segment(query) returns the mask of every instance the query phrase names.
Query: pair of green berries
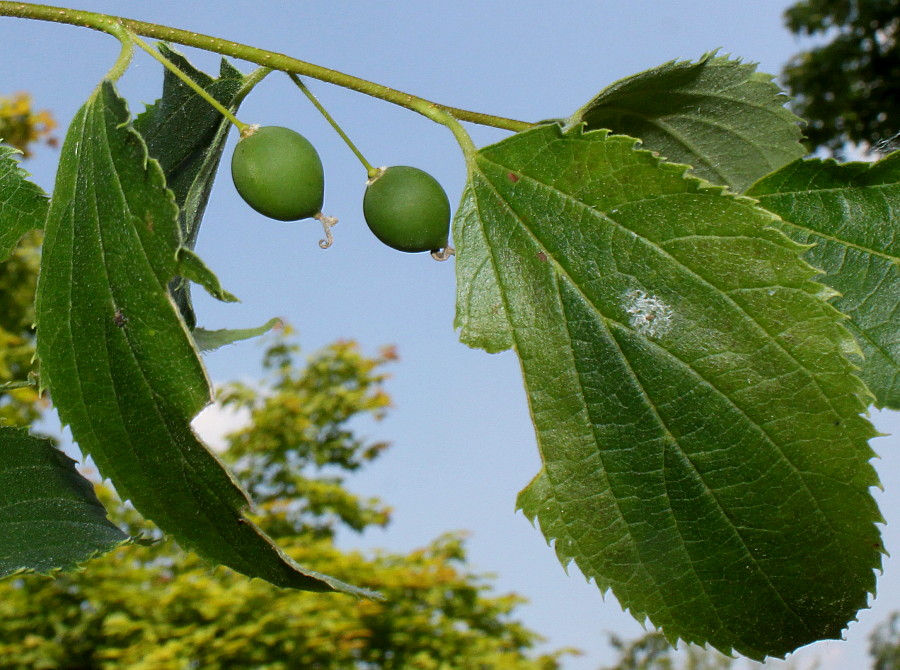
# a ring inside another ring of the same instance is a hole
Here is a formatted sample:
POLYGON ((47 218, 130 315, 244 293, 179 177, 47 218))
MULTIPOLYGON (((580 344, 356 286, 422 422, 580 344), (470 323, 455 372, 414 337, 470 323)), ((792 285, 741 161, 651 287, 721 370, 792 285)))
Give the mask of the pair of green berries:
MULTIPOLYGON (((284 127, 271 126, 258 128, 238 142, 232 158, 232 175, 235 186, 241 196, 253 209, 273 219, 288 221, 320 216, 324 197, 324 170, 317 152, 311 143, 299 133, 284 127)), ((363 202, 364 217, 370 229, 381 242, 397 250, 408 252, 434 251, 447 248, 450 219, 450 203, 441 185, 426 172, 413 167, 395 166, 380 170, 378 175, 369 180, 363 202)))

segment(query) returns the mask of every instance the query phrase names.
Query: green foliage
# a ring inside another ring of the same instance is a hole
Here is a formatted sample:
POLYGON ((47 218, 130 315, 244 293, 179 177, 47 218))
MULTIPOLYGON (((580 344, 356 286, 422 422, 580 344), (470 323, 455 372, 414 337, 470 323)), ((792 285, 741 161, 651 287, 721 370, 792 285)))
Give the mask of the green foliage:
POLYGON ((851 163, 842 165, 830 160, 798 161, 758 182, 748 193, 759 199, 761 205, 782 218, 776 225, 798 242, 813 245, 804 256, 812 265, 825 273, 821 280, 839 293, 833 304, 851 319, 846 325, 855 335, 863 356, 856 359, 862 368, 860 375, 874 394, 876 406, 900 409, 900 311, 897 307, 897 298, 900 294, 900 238, 896 235, 900 222, 900 153, 895 153, 877 163, 851 163))
POLYGON ((385 594, 384 601, 361 600, 333 595, 308 595, 286 590, 224 570, 212 572, 204 562, 166 543, 152 547, 127 547, 92 562, 90 572, 66 574, 54 580, 38 577, 21 578, 0 583, 0 667, 5 670, 78 668, 156 670, 247 668, 396 669, 490 668, 500 670, 558 670, 557 653, 530 658, 529 650, 541 639, 512 616, 521 599, 512 595, 491 596, 485 579, 468 571, 463 544, 458 537, 446 536, 408 555, 383 554, 370 559, 339 551, 327 541, 283 540, 287 552, 298 562, 329 571, 385 594))
POLYGON ((456 225, 476 229, 457 234, 461 298, 458 306, 464 342, 474 321, 477 334, 498 333, 487 345, 497 349, 509 334, 520 358, 544 467, 518 499, 528 518, 537 519, 564 564, 572 560, 605 591, 608 587, 637 618, 647 617, 668 635, 757 658, 783 655, 815 639, 837 637, 874 589, 874 570, 880 566, 879 513, 867 489, 877 483, 867 442, 875 430, 860 416, 869 398, 844 353, 856 347, 836 310, 822 299, 829 292, 810 280, 816 272, 796 256, 804 249, 768 226, 776 221, 751 201, 684 175, 685 167, 662 162, 627 138, 600 132, 562 131, 553 124, 522 133, 479 152, 465 198, 476 201, 456 225), (469 267, 489 268, 495 275, 497 313, 468 313, 469 267))
POLYGON ((0 263, 8 258, 18 242, 25 234, 33 230, 42 228, 48 207, 47 198, 43 191, 26 179, 27 175, 14 158, 15 151, 6 147, 0 146, 0 189, 5 195, 0 204, 0 220, 4 221, 0 229, 0 263))
POLYGON ((158 163, 148 160, 143 139, 130 127, 128 111, 109 80, 97 88, 72 122, 65 140, 47 224, 36 304, 37 342, 42 384, 50 390, 60 416, 84 452, 91 455, 103 476, 111 478, 124 498, 187 547, 216 562, 282 586, 316 590, 355 589, 292 563, 241 511, 249 502, 230 474, 196 436, 189 423, 210 400, 210 389, 197 351, 166 289, 175 276, 182 232, 178 224, 178 211, 158 163))
MULTIPOLYGON (((143 111, 134 121, 134 127, 145 140, 148 154, 158 161, 177 205, 182 245, 187 249, 194 248, 231 124, 175 75, 165 70, 162 97, 143 111)), ((219 78, 213 78, 195 68, 180 53, 161 43, 159 51, 225 107, 235 111, 247 92, 247 78, 223 58, 219 78)), ((189 283, 179 276, 170 282, 173 297, 190 330, 197 324, 191 303, 189 283)))
MULTIPOLYGON (((52 578, 29 576, 0 583, 0 668, 125 668, 153 670, 252 667, 279 668, 389 669, 496 668, 500 670, 557 670, 562 652, 532 658, 530 650, 541 639, 514 618, 518 596, 490 594, 490 581, 469 571, 463 539, 450 534, 406 555, 380 553, 373 557, 338 550, 330 540, 335 528, 346 524, 357 530, 387 522, 387 509, 373 501, 359 501, 343 486, 342 474, 359 470, 384 451, 385 443, 367 444, 346 427, 354 418, 382 416, 391 401, 383 389, 383 366, 396 358, 389 348, 376 357, 363 356, 353 342, 338 342, 313 355, 302 369, 295 366, 296 347, 281 338, 267 349, 266 364, 273 374, 257 389, 235 383, 222 390, 224 408, 250 409, 250 424, 228 437, 223 459, 234 464, 258 502, 269 509, 267 525, 277 531, 284 549, 296 562, 328 571, 385 595, 383 602, 325 594, 299 594, 223 569, 212 572, 206 563, 167 541, 148 546, 129 545, 92 562, 90 570, 52 578)), ((99 489, 118 522, 133 534, 152 532, 135 512, 121 506, 107 488, 99 489)))
MULTIPOLYGON (((14 151, 0 145, 0 194, 0 248, 0 426, 28 426, 38 418, 44 405, 35 386, 29 383, 33 369, 34 347, 34 299, 39 262, 39 243, 48 208, 48 198, 41 189, 27 180, 27 174, 13 157, 14 151)), ((26 156, 30 154, 29 147, 42 136, 41 121, 32 114, 29 95, 21 94, 14 98, 14 104, 6 104, 6 98, 0 98, 0 136, 13 138, 11 142, 26 156), (25 124, 26 128, 11 133, 10 127, 25 124)), ((51 128, 55 125, 47 112, 40 112, 51 128)))
POLYGON ((105 510, 96 498, 91 484, 76 471, 73 461, 54 447, 52 441, 31 436, 23 429, 0 426, 0 449, 4 453, 0 467, 0 579, 24 570, 48 574, 56 570, 70 570, 95 555, 107 552, 128 538, 107 519, 105 510))
MULTIPOLYGON (((871 401, 895 407, 897 290, 892 205, 900 175, 891 160, 872 168, 791 161, 802 154, 796 122, 770 78, 737 61, 707 55, 697 63, 670 63, 611 85, 562 124, 530 124, 465 112, 274 54, 191 33, 183 41, 348 86, 401 104, 449 127, 464 151, 469 179, 454 223, 458 284, 457 323, 463 343, 492 351, 514 348, 520 358, 544 467, 518 499, 566 563, 572 561, 634 614, 659 626, 668 640, 696 641, 756 658, 783 655, 814 640, 837 637, 873 592, 881 555, 869 423, 862 415, 871 401), (478 152, 458 120, 492 121, 518 134, 478 152), (815 250, 787 236, 821 242, 815 250)), ((370 577, 365 561, 349 564, 328 549, 337 525, 360 529, 386 523, 389 512, 379 500, 361 500, 344 489, 344 474, 363 466, 384 448, 358 441, 346 426, 354 414, 384 411, 380 367, 391 355, 368 361, 349 345, 337 345, 297 374, 288 344, 270 351, 271 394, 233 384, 224 395, 226 405, 250 413, 254 426, 233 436, 225 457, 264 511, 256 520, 291 552, 283 553, 242 513, 248 499, 224 465, 194 435, 189 422, 211 397, 198 351, 251 334, 251 328, 213 334, 197 329, 186 281, 196 281, 222 300, 232 298, 192 250, 228 128, 190 89, 167 72, 163 97, 133 123, 111 80, 96 88, 69 128, 47 222, 36 315, 42 381, 80 446, 144 516, 210 560, 285 587, 355 590, 315 570, 322 569, 392 594, 400 603, 353 602, 331 595, 295 601, 365 611, 413 605, 423 593, 445 613, 452 608, 429 590, 370 577)), ((440 654, 404 647, 411 631, 450 642, 454 655, 479 648, 466 632, 496 630, 508 610, 493 610, 482 630, 473 610, 443 629, 435 616, 347 631, 340 622, 316 639, 330 658, 377 642, 375 656, 353 657, 360 667, 441 667, 440 654)), ((259 662, 234 635, 268 639, 239 605, 206 615, 204 594, 215 591, 190 564, 185 597, 158 602, 229 622, 229 633, 168 615, 180 640, 198 636, 240 666, 259 662)), ((155 617, 142 603, 66 628, 89 640, 92 625, 124 638, 90 662, 164 664, 203 653, 200 641, 124 651, 146 636, 135 620, 155 617)), ((165 47, 162 51, 198 85, 233 110, 262 74, 245 77, 225 62, 214 80, 165 47)), ((13 212, 24 192, 43 200, 6 155, 0 207, 13 212)), ((0 241, 9 248, 44 219, 0 215, 0 241)), ((96 15, 55 10, 52 18, 109 29, 96 15)), ((487 667, 515 666, 526 643, 516 642, 487 667)), ((281 605, 245 589, 239 596, 285 619, 281 605)), ((444 566, 462 551, 452 540, 429 549, 444 566)), ((3 373, 18 386, 31 369, 18 358, 3 373)), ((8 330, 30 347, 22 309, 8 330)), ((272 589, 224 571, 221 578, 247 589, 272 589)), ((447 575, 443 596, 471 576, 447 575)), ((47 12, 42 6, 16 2, 15 12, 47 12)), ((153 555, 140 567, 158 569, 164 557, 153 555)), ((308 614, 328 622, 330 609, 308 614)), ((175 639, 155 630, 147 638, 175 639)))
POLYGON ((27 383, 33 370, 34 344, 34 299, 40 258, 38 246, 41 235, 34 231, 25 235, 20 244, 7 260, 0 262, 0 385, 20 385, 18 389, 6 390, 0 389, 0 425, 15 426, 27 426, 37 420, 47 403, 40 398, 36 385, 27 383))
POLYGON ((873 659, 872 670, 894 670, 900 666, 900 613, 894 612, 887 621, 882 624, 875 630, 870 639, 870 654, 873 659))
POLYGON ((389 510, 377 500, 360 500, 345 488, 341 472, 354 472, 378 457, 388 445, 381 442, 370 444, 357 437, 348 424, 360 413, 380 420, 391 401, 381 386, 387 376, 379 368, 397 357, 389 347, 376 358, 363 357, 354 342, 337 342, 310 358, 301 373, 294 364, 296 348, 284 341, 266 351, 264 365, 273 375, 266 392, 262 393, 243 384, 231 383, 218 394, 223 407, 250 412, 251 425, 229 436, 229 448, 224 457, 230 462, 261 512, 257 519, 273 537, 303 535, 331 539, 337 526, 344 526, 360 531, 371 525, 385 526, 388 522, 389 510))
POLYGON ((567 121, 568 128, 583 123, 588 130, 604 128, 640 139, 646 148, 657 152, 670 161, 691 165, 696 176, 742 191, 760 177, 802 156, 805 152, 800 143, 799 119, 784 108, 785 97, 770 76, 756 71, 755 65, 707 54, 697 62, 673 61, 611 84, 567 121))
POLYGON ((824 37, 825 43, 797 54, 784 69, 783 81, 795 97, 794 108, 808 123, 805 132, 810 149, 825 148, 837 154, 849 142, 869 150, 884 151, 883 142, 889 148, 900 130, 900 50, 897 37, 900 24, 900 0, 801 0, 786 10, 785 17, 788 28, 795 34, 824 37))

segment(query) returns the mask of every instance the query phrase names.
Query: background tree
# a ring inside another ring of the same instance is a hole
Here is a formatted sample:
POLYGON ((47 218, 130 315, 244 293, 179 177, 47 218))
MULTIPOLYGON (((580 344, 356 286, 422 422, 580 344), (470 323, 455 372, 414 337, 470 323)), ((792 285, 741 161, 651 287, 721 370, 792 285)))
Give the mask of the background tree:
POLYGON ((870 639, 870 653, 874 660, 871 670, 891 670, 900 667, 900 613, 895 612, 888 619, 876 629, 870 639))
MULTIPOLYGON (((355 599, 341 594, 311 594, 281 589, 208 564, 168 540, 126 546, 93 561, 89 571, 55 577, 23 576, 0 583, 0 668, 144 668, 158 670, 189 668, 479 668, 529 670, 555 670, 564 651, 532 657, 531 651, 541 638, 514 618, 514 609, 523 601, 518 595, 490 595, 490 580, 469 570, 462 536, 449 534, 410 554, 381 553, 372 558, 338 549, 333 542, 336 529, 346 526, 357 531, 388 524, 390 510, 378 499, 361 499, 344 488, 344 476, 375 460, 388 445, 361 439, 349 425, 356 419, 381 417, 391 401, 383 387, 383 367, 397 357, 391 348, 367 358, 353 342, 336 342, 313 356, 302 369, 295 363, 296 347, 280 336, 266 351, 263 364, 272 376, 256 390, 245 384, 230 384, 220 393, 223 406, 250 411, 250 425, 228 436, 222 458, 232 465, 258 504, 258 520, 291 557, 314 570, 326 570, 383 594, 384 600, 355 599)), ((101 496, 121 527, 159 540, 160 534, 114 498, 111 490, 100 486, 101 496)))
MULTIPOLYGON (((448 534, 409 554, 380 553, 373 558, 336 548, 333 537, 341 526, 358 531, 389 524, 390 510, 381 500, 356 497, 345 486, 345 476, 375 460, 389 445, 362 439, 350 425, 362 417, 381 419, 390 404, 383 367, 398 358, 390 346, 374 357, 364 356, 353 341, 339 341, 310 357, 302 367, 296 364, 297 349, 284 332, 264 351, 263 366, 271 375, 259 387, 234 382, 219 390, 219 405, 249 414, 249 425, 229 435, 223 457, 237 474, 257 505, 255 519, 293 558, 312 568, 339 574, 386 596, 382 601, 282 590, 224 569, 213 571, 206 562, 184 551, 118 499, 111 488, 96 482, 97 491, 118 525, 149 541, 126 546, 91 563, 91 570, 54 577, 24 576, 0 582, 0 668, 142 668, 160 670, 202 667, 315 668, 491 668, 523 670, 554 670, 565 651, 535 656, 531 651, 542 638, 515 619, 514 610, 524 600, 514 594, 490 595, 490 580, 469 570, 462 535, 448 534)), ((25 236, 14 255, 0 266, 0 384, 27 380, 34 350, 33 301, 40 254, 40 235, 25 236)), ((22 94, 15 105, 0 103, 0 131, 22 141, 8 142, 29 156, 28 147, 52 130, 52 117, 30 113, 30 97, 22 94)), ((32 386, 5 390, 0 397, 0 425, 28 425, 46 408, 32 386)))
POLYGON ((897 40, 900 27, 900 0, 801 0, 785 12, 786 25, 795 35, 824 36, 828 42, 795 55, 783 71, 783 81, 795 98, 794 107, 796 113, 808 122, 805 132, 810 149, 825 148, 836 154, 847 143, 859 145, 866 151, 886 151, 894 147, 892 141, 900 131, 900 51, 897 40))
MULTIPOLYGON (((26 381, 31 370, 34 353, 34 297, 39 264, 40 233, 32 232, 25 236, 14 253, 7 261, 0 263, 0 385, 26 381)), ((18 93, 12 96, 0 96, 0 141, 21 151, 25 157, 30 156, 32 145, 41 141, 56 144, 50 133, 57 125, 51 114, 45 110, 34 112, 31 97, 28 93, 18 93)), ((27 426, 37 418, 43 405, 34 387, 23 387, 0 394, 0 425, 27 426)))

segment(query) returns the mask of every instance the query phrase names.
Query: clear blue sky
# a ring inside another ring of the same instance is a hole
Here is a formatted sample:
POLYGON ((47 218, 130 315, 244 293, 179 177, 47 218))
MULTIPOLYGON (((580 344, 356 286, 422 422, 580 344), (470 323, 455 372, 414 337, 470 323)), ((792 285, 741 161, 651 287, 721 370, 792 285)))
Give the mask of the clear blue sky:
MULTIPOLYGON (((319 250, 320 229, 313 222, 275 223, 255 214, 241 202, 224 173, 214 190, 197 250, 242 303, 224 306, 196 293, 200 324, 211 328, 252 326, 278 314, 295 325, 308 352, 338 338, 356 338, 369 353, 386 343, 397 344, 401 358, 388 387, 396 406, 386 422, 359 426, 369 437, 394 442, 379 463, 349 483, 356 492, 384 497, 395 509, 394 524, 386 531, 342 538, 343 545, 409 550, 451 529, 469 529, 471 559, 478 570, 496 573, 498 589, 516 591, 532 601, 519 612, 526 623, 548 637, 550 646, 580 646, 587 654, 567 665, 572 670, 589 670, 612 660, 603 631, 637 637, 643 628, 573 570, 568 578, 539 532, 513 510, 516 494, 538 470, 539 462, 517 364, 513 354, 491 356, 460 345, 453 330, 454 286, 453 262, 436 264, 425 255, 404 255, 381 246, 367 231, 359 209, 366 176, 354 158, 287 79, 273 74, 247 101, 239 117, 248 122, 295 127, 317 145, 327 170, 326 213, 340 217, 333 249, 319 250)), ((218 2, 81 1, 78 7, 186 28, 276 50, 451 105, 527 120, 566 116, 613 80, 673 59, 694 59, 716 47, 774 74, 801 45, 781 26, 787 0, 671 0, 515 2, 393 0, 218 2)), ((0 94, 27 89, 65 125, 115 58, 118 47, 112 38, 72 27, 0 18, 4 60, 0 94)), ((309 83, 375 165, 410 164, 432 172, 445 186, 455 206, 465 178, 462 158, 448 131, 414 114, 333 86, 309 83)), ((818 643, 797 658, 821 657, 823 670, 862 667, 868 633, 900 600, 899 568, 888 559, 876 606, 849 630, 848 642, 818 643)), ((249 342, 209 356, 210 374, 215 382, 258 376, 259 346, 249 342)), ((141 53, 120 85, 135 114, 159 95, 161 68, 141 53)), ((874 445, 885 456, 878 466, 888 493, 880 496, 888 522, 886 544, 898 554, 900 538, 890 523, 899 509, 896 440, 882 438, 874 445)), ((52 188, 55 152, 42 148, 28 166, 40 184, 52 188)), ((476 143, 486 144, 506 136, 500 130, 471 128, 476 143)), ((875 417, 882 432, 900 432, 897 413, 875 417)), ((214 72, 218 58, 190 51, 195 63, 214 72)))

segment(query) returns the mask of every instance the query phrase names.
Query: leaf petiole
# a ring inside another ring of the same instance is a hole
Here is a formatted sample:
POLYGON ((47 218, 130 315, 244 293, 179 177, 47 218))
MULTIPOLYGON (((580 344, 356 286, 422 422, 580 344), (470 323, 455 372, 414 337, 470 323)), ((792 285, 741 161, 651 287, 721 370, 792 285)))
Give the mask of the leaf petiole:
POLYGON ((151 47, 139 37, 126 29, 128 35, 131 41, 152 56, 218 111, 243 133, 251 125, 242 122, 232 113, 179 68, 156 50, 151 47))

